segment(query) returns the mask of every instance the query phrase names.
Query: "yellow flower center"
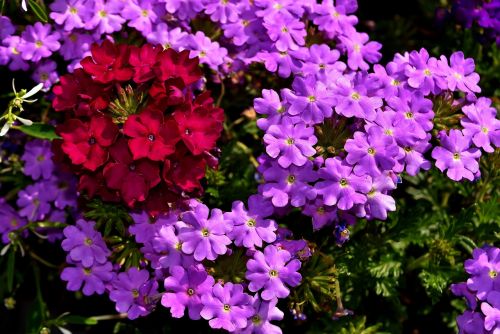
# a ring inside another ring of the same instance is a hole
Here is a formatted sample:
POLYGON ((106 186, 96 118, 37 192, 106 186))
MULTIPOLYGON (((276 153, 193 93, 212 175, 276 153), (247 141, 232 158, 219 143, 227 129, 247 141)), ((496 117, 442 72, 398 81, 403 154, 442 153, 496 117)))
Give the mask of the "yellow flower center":
POLYGON ((371 148, 368 148, 367 152, 371 155, 375 155, 376 152, 375 149, 370 147, 371 148))
POLYGON ((203 237, 207 237, 209 236, 209 232, 208 229, 204 228, 201 230, 201 233, 203 237))
POLYGON ((273 269, 269 271, 269 275, 272 277, 277 277, 278 275, 278 271, 277 271, 273 269))
POLYGON ((247 224, 247 226, 251 227, 255 227, 256 223, 255 219, 252 218, 248 220, 246 224, 247 224))
POLYGON ((460 160, 460 155, 458 152, 453 154, 453 159, 456 160, 460 160))
POLYGON ((345 178, 341 178, 343 179, 340 179, 339 183, 341 187, 346 187, 348 184, 347 180, 345 178))

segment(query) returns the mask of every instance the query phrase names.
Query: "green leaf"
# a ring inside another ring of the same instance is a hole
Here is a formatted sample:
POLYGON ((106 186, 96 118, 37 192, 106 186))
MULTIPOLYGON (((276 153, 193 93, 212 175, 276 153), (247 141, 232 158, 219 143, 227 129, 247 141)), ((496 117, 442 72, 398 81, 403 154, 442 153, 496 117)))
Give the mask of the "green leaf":
POLYGON ((34 123, 30 126, 24 125, 19 126, 17 129, 21 131, 30 136, 37 138, 51 140, 56 139, 60 139, 60 138, 55 132, 55 128, 52 126, 47 124, 41 123, 34 123))
POLYGON ((14 276, 15 262, 15 250, 11 249, 8 256, 7 269, 7 290, 12 293, 14 276))
POLYGON ((41 5, 34 0, 29 0, 28 2, 29 6, 33 11, 39 20, 45 23, 49 22, 48 21, 48 17, 45 6, 41 5))

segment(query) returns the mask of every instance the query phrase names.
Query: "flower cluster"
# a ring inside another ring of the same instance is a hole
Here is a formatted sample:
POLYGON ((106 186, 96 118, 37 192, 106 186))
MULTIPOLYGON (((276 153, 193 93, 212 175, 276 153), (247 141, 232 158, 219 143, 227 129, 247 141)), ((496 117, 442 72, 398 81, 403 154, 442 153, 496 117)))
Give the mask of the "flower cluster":
MULTIPOLYGON (((24 152, 20 159, 24 162, 23 173, 35 181, 17 192, 16 210, 3 199, 0 199, 0 232, 2 236, 2 243, 8 244, 17 240, 14 239, 20 236, 26 237, 29 223, 45 221, 56 223, 65 223, 68 213, 72 214, 76 203, 76 186, 74 178, 69 174, 58 170, 53 162, 50 141, 32 140, 25 144, 24 152)), ((52 242, 63 237, 58 228, 38 227, 32 231, 43 236, 52 242)))
POLYGON ((282 89, 280 93, 273 90, 264 90, 262 97, 255 100, 254 106, 257 113, 265 117, 258 120, 257 124, 265 133, 266 155, 262 156, 259 169, 265 181, 259 188, 259 194, 270 199, 276 208, 302 208, 304 214, 312 217, 313 227, 317 229, 334 222, 343 223, 351 216, 386 220, 388 211, 395 211, 395 202, 390 194, 399 181, 398 173, 407 172, 410 176, 431 168, 431 161, 427 159, 430 151, 437 167, 455 181, 464 179, 473 180, 479 176, 479 158, 482 150, 489 153, 500 144, 500 125, 490 99, 474 95, 481 91, 478 86, 479 76, 475 73, 473 60, 465 58, 462 52, 453 53, 449 60, 443 56, 438 59, 431 57, 425 49, 397 55, 386 67, 376 64, 372 72, 354 71, 339 60, 336 51, 323 44, 310 46, 322 57, 308 59, 303 66, 302 75, 295 78, 291 89, 282 89), (453 117, 452 130, 435 132, 435 128, 450 128, 450 124, 443 124, 453 117), (454 99, 453 91, 466 94, 466 98, 454 99), (439 140, 440 145, 433 147, 432 138, 439 140), (463 130, 456 128, 460 121, 463 130))
POLYGON ((190 59, 186 51, 178 53, 171 49, 166 50, 146 44, 140 48, 114 44, 106 40, 101 45, 93 44, 92 55, 82 60, 82 68, 62 77, 60 85, 54 88, 55 98, 52 105, 57 112, 65 112, 68 116, 64 123, 57 125, 57 132, 63 138, 58 143, 59 150, 69 161, 73 171, 79 175, 79 190, 91 197, 98 195, 109 201, 121 200, 131 208, 143 202, 153 215, 168 209, 168 204, 184 198, 188 194, 195 194, 201 192, 200 180, 204 177, 206 166, 216 164, 216 160, 211 154, 222 129, 223 113, 222 109, 214 107, 208 92, 195 96, 191 86, 202 78, 197 58, 190 59), (158 199, 159 194, 172 198, 168 201, 158 199))
MULTIPOLYGON (((58 81, 57 64, 51 57, 59 53, 68 64, 67 68, 71 71, 80 67, 79 61, 89 54, 92 43, 101 43, 107 35, 129 27, 131 31, 136 31, 149 42, 179 51, 189 50, 191 57, 199 57, 200 61, 221 76, 232 75, 256 62, 263 63, 268 70, 285 77, 298 72, 305 59, 310 56, 309 49, 304 45, 307 35, 306 22, 313 26, 322 40, 335 42, 339 53, 347 55, 349 68, 368 70, 368 64, 377 62, 380 58, 381 43, 369 42, 367 33, 356 32, 357 17, 353 15, 357 8, 357 0, 324 0, 318 3, 307 0, 293 1, 288 0, 272 1, 265 0, 253 1, 234 1, 197 0, 179 1, 152 0, 57 0, 50 4, 50 17, 55 23, 37 23, 25 27, 20 35, 15 35, 16 28, 6 16, 0 16, 1 37, 0 52, 0 65, 8 65, 11 70, 33 70, 33 80, 44 83, 47 89, 58 81), (214 41, 202 31, 193 30, 190 23, 195 20, 208 21, 222 31, 214 41)), ((320 60, 321 54, 310 54, 320 60)))
POLYGON ((497 333, 500 329, 500 249, 496 247, 484 245, 482 248, 478 248, 473 251, 473 258, 465 261, 465 269, 469 276, 468 281, 451 285, 452 292, 457 296, 464 297, 467 303, 467 309, 464 313, 457 317, 457 323, 461 334, 492 333, 497 333))

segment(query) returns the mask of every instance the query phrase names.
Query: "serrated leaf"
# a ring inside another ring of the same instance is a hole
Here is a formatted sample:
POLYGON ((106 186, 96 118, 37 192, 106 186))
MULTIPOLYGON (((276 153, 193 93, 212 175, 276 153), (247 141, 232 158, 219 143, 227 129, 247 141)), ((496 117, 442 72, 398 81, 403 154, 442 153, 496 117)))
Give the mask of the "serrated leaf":
POLYGON ((29 7, 31 8, 39 20, 45 23, 49 22, 48 21, 48 17, 45 6, 43 6, 38 3, 34 0, 28 0, 29 7))
POLYGON ((56 134, 55 129, 53 126, 47 124, 41 123, 34 123, 30 126, 22 125, 17 128, 18 129, 29 136, 41 139, 51 140, 56 139, 60 139, 60 137, 56 134))

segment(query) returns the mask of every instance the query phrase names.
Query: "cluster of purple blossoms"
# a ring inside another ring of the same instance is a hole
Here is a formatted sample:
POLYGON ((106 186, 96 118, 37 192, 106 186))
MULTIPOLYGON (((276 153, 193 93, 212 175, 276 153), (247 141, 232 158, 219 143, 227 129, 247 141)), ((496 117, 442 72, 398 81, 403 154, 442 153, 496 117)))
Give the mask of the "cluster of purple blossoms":
POLYGON ((255 62, 264 63, 267 69, 284 77, 307 70, 313 72, 318 65, 322 73, 328 73, 330 67, 345 66, 336 62, 340 55, 347 55, 347 65, 353 70, 365 70, 380 59, 380 43, 368 41, 368 34, 356 32, 357 19, 353 14, 357 8, 357 0, 324 0, 318 3, 309 0, 291 1, 287 0, 273 1, 266 0, 246 1, 191 0, 187 1, 157 0, 55 0, 49 6, 52 23, 27 25, 19 35, 14 34, 17 30, 8 17, 0 16, 1 37, 0 52, 0 65, 8 65, 10 70, 31 70, 35 81, 45 83, 45 89, 50 88, 58 79, 56 62, 51 58, 58 53, 68 62, 67 69, 71 71, 80 66, 78 61, 89 55, 90 44, 101 42, 112 34, 127 28, 138 31, 148 42, 179 51, 186 49, 191 50, 191 57, 199 57, 201 62, 216 72, 218 77, 225 77, 242 69, 255 62), (338 50, 304 47, 307 34, 305 21, 316 25, 326 41, 335 41, 338 50), (194 31, 189 24, 194 19, 210 20, 222 30, 219 38, 213 40, 200 31, 194 31), (307 64, 309 59, 315 64, 307 64))
POLYGON ((495 334, 500 332, 500 249, 496 247, 486 245, 481 248, 478 248, 473 251, 473 258, 465 261, 464 267, 469 276, 467 281, 451 285, 451 290, 456 296, 465 297, 467 304, 467 310, 456 318, 460 334, 495 334))
MULTIPOLYGON (((4 200, 0 200, 0 231, 3 243, 9 243, 17 230, 21 229, 21 236, 27 236, 26 224, 31 223, 43 222, 60 223, 65 223, 68 214, 72 211, 76 204, 76 182, 70 174, 58 170, 53 162, 50 142, 36 139, 26 143, 24 152, 20 159, 24 162, 23 173, 34 181, 17 193, 16 210, 4 200)), ((63 237, 59 229, 47 227, 37 227, 35 232, 46 237, 49 241, 53 242, 63 237)))
POLYGON ((490 99, 476 96, 480 91, 478 74, 474 72, 474 61, 459 52, 452 54, 449 60, 443 55, 438 59, 430 56, 425 49, 397 55, 385 67, 377 64, 372 72, 356 70, 338 60, 338 52, 325 45, 312 45, 331 57, 324 57, 320 68, 316 66, 317 59, 306 60, 303 68, 320 70, 308 70, 295 78, 291 89, 273 90, 263 90, 262 97, 254 100, 255 111, 264 117, 257 121, 258 127, 265 132, 264 141, 267 153, 260 158, 259 171, 265 179, 258 192, 276 207, 286 211, 294 207, 301 208, 304 214, 312 217, 314 229, 318 229, 328 225, 344 226, 349 217, 386 220, 388 212, 396 209, 394 199, 389 195, 400 181, 399 173, 413 175, 431 168, 430 155, 435 161, 435 166, 456 182, 467 179, 472 181, 480 176, 479 165, 481 149, 490 154, 500 143, 500 124, 490 99), (455 128, 441 132, 435 137, 440 144, 434 147, 431 143, 434 126, 450 115, 445 111, 433 107, 436 99, 444 100, 454 110, 462 109, 461 129, 455 128), (455 91, 466 97, 458 99, 452 98, 455 91))

